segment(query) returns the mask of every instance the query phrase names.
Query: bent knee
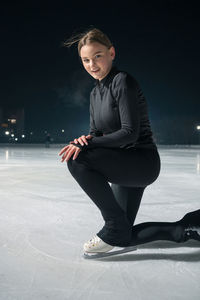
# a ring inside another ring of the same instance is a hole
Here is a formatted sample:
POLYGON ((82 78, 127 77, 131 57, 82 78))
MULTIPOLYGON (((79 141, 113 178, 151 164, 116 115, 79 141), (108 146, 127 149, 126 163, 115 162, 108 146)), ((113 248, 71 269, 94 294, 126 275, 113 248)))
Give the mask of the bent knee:
POLYGON ((87 167, 87 168, 89 167, 88 158, 87 160, 84 150, 83 152, 79 152, 78 156, 73 161, 73 155, 70 157, 68 161, 66 161, 67 165, 68 168, 71 173, 75 173, 76 171, 87 167))

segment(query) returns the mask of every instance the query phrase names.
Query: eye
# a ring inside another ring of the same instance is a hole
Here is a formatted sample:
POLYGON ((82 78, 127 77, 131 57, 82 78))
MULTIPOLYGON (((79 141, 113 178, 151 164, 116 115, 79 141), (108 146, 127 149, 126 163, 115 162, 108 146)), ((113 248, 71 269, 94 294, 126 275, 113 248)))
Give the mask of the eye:
POLYGON ((102 56, 98 54, 97 56, 96 54, 96 58, 100 57, 102 56))
POLYGON ((90 60, 86 59, 83 59, 84 62, 88 62, 90 60))

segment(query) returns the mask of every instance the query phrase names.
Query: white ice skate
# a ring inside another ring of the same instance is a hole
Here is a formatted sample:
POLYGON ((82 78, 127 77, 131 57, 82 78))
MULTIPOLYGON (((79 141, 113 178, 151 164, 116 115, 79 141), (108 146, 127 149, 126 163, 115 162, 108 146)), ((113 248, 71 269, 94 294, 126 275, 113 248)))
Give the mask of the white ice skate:
POLYGON ((128 252, 137 250, 137 246, 119 247, 110 245, 106 243, 96 235, 94 237, 87 242, 85 243, 83 247, 85 252, 84 251, 83 257, 86 258, 101 258, 110 256, 114 255, 128 252), (113 248, 116 248, 116 250, 113 250, 113 248))
POLYGON ((113 249, 115 247, 106 243, 100 238, 96 235, 94 235, 94 237, 87 242, 85 243, 83 247, 85 252, 90 253, 98 253, 107 252, 113 249))

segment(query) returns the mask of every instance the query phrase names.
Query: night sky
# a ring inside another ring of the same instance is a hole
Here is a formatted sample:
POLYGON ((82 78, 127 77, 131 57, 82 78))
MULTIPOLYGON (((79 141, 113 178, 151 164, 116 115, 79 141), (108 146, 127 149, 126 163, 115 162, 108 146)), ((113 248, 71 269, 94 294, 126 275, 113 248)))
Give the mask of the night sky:
POLYGON ((120 69, 129 72, 137 79, 144 93, 148 104, 150 120, 155 134, 159 135, 162 127, 166 134, 174 130, 176 126, 180 130, 195 126, 200 120, 199 72, 200 66, 200 30, 199 11, 197 7, 198 1, 179 1, 173 0, 153 1, 132 1, 132 6, 124 1, 118 4, 114 1, 95 1, 91 2, 83 1, 79 4, 73 0, 74 4, 64 1, 20 1, 12 2, 8 1, 1 5, 0 13, 1 47, 1 75, 0 106, 5 107, 14 107, 23 106, 25 110, 25 125, 27 130, 44 130, 53 131, 65 128, 74 138, 83 134, 88 134, 89 122, 89 94, 95 80, 88 74, 80 63, 76 44, 69 48, 62 47, 62 42, 74 34, 84 31, 92 27, 98 28, 107 34, 116 49, 116 57, 113 63, 120 69))

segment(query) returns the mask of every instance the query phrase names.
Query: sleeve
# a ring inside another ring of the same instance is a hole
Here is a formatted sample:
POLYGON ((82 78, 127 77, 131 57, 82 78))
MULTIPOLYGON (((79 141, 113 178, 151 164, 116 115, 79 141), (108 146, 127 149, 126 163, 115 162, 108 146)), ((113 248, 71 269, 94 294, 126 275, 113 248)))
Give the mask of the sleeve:
POLYGON ((98 131, 95 125, 94 116, 93 108, 92 99, 92 92, 90 95, 90 109, 89 107, 90 115, 90 125, 89 134, 96 137, 98 136, 102 136, 103 135, 101 131, 100 133, 99 129, 98 131))
POLYGON ((140 121, 139 107, 139 103, 137 91, 138 91, 138 86, 137 82, 133 77, 129 77, 129 75, 125 73, 126 74, 120 74, 115 81, 113 94, 115 97, 118 104, 119 113, 121 124, 121 128, 114 132, 101 136, 96 136, 88 140, 88 145, 74 144, 82 149, 80 150, 85 150, 89 148, 102 147, 109 147, 113 148, 113 147, 117 148, 124 144, 132 143, 136 141, 139 135, 140 121))

